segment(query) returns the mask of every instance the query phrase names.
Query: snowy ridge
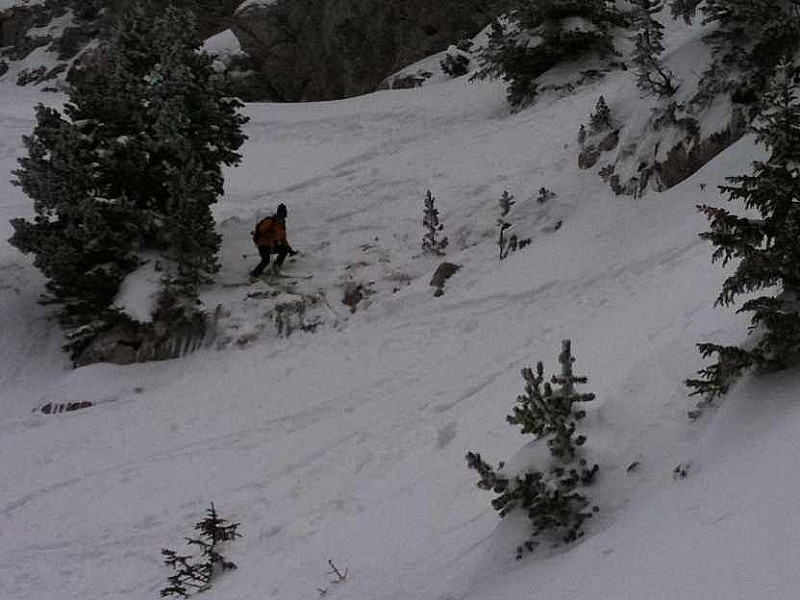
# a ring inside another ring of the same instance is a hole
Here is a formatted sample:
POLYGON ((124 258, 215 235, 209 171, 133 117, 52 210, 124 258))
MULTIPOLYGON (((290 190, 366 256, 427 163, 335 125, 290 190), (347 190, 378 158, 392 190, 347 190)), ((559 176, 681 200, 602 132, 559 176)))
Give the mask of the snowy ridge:
MULTIPOLYGON (((0 348, 0 599, 154 599, 169 573, 158 552, 163 547, 179 549, 212 500, 223 517, 240 522, 244 537, 228 547, 239 569, 220 578, 203 599, 319 598, 397 600, 564 598, 647 599, 704 598, 796 598, 798 589, 796 484, 789 476, 799 449, 795 373, 744 381, 718 411, 693 424, 685 415, 692 404, 682 383, 702 364, 693 347, 697 341, 741 342, 747 333, 744 318, 711 306, 725 272, 710 264, 710 248, 696 236, 706 227, 694 204, 719 202, 715 189, 727 176, 745 171, 760 152, 747 137, 671 191, 634 200, 613 195, 595 173, 578 170, 576 134, 602 93, 611 105, 637 107, 627 74, 617 72, 566 97, 544 94, 533 108, 510 115, 501 84, 443 81, 410 91, 386 91, 340 102, 250 106, 243 166, 227 171, 226 194, 216 209, 223 240, 219 283, 202 298, 210 311, 222 305, 237 333, 258 333, 246 344, 199 351, 183 359, 130 366, 96 365, 70 371, 59 351, 60 333, 48 307, 35 304, 43 282, 28 260, 7 245, 0 247, 0 348), (551 373, 563 338, 572 338, 577 370, 589 377, 588 449, 601 468, 598 483, 587 491, 602 509, 582 543, 514 560, 514 548, 527 531, 518 519, 499 520, 463 459, 467 450, 479 451, 493 463, 514 458, 527 441, 503 420, 523 386, 518 370, 541 359, 551 373), (248 232, 281 201, 289 206, 288 239, 305 254, 288 266, 315 275, 286 293, 324 294, 317 331, 280 336, 273 328, 274 297, 252 297, 252 288, 221 285, 242 280, 256 260, 248 232), (444 297, 434 298, 428 281, 439 260, 420 254, 422 198, 431 189, 449 240, 446 258, 463 268, 446 283, 444 297), (496 244, 497 200, 505 189, 518 201, 507 217, 532 244, 500 262, 496 244), (359 282, 372 291, 352 314, 340 300, 344 285, 359 282), (56 416, 36 412, 42 404, 90 401, 93 407, 56 416), (346 582, 331 584, 327 560, 350 572, 346 582), (535 201, 540 186, 557 193, 547 204, 535 201), (677 464, 688 465, 686 479, 672 478, 677 464)), ((21 150, 19 135, 32 128, 33 93, 1 88, 2 169, 9 172, 21 150)), ((0 232, 10 234, 7 219, 31 213, 21 191, 3 182, 0 232)))

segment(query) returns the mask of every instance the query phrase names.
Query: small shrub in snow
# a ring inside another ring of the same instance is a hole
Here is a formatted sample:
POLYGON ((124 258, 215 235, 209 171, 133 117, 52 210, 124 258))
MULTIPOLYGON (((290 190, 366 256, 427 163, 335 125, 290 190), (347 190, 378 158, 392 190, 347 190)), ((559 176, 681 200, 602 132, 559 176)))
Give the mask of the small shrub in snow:
MULTIPOLYGON (((346 581, 350 570, 346 567, 343 571, 338 568, 330 558, 328 564, 331 570, 327 573, 331 577, 330 584, 339 584, 346 581)), ((325 596, 329 590, 326 586, 325 588, 317 588, 320 596, 325 596)))
POLYGON ((514 199, 513 201, 514 196, 508 193, 507 190, 504 190, 501 195, 498 201, 501 211, 501 217, 505 217, 510 212, 511 208, 515 203, 514 199))
POLYGON ((469 70, 470 58, 466 53, 461 51, 454 47, 450 47, 443 60, 440 61, 440 65, 444 73, 451 77, 456 78, 465 75, 469 70))
POLYGON ((498 228, 498 244, 500 253, 499 256, 501 260, 508 256, 509 253, 517 250, 523 248, 531 242, 530 238, 519 239, 517 235, 509 232, 513 225, 506 218, 515 202, 512 195, 504 190, 498 201, 499 202, 501 215, 497 220, 498 228))
POLYGON ((598 508, 579 490, 593 482, 599 466, 589 464, 582 450, 587 437, 577 431, 578 424, 587 414, 576 405, 594 400, 594 393, 580 394, 574 386, 587 383, 587 378, 574 375, 570 340, 564 340, 559 358, 562 373, 545 383, 542 362, 537 363, 536 372, 527 367, 521 371, 525 382, 525 393, 519 396, 512 414, 507 417, 509 423, 520 426, 522 434, 532 434, 536 436, 534 443, 545 443, 551 457, 547 463, 515 475, 503 473, 504 462, 495 470, 476 453, 469 452, 466 457, 468 466, 479 473, 478 487, 499 494, 490 502, 502 517, 517 509, 525 511, 532 527, 531 539, 516 550, 519 559, 525 550, 531 551, 539 544, 538 537, 545 534, 557 542, 570 543, 584 535, 583 524, 598 508))
POLYGON ((439 255, 444 255, 444 249, 447 245, 448 241, 447 237, 438 238, 438 234, 443 230, 444 226, 439 221, 439 214, 438 210, 435 206, 435 199, 432 195, 429 189, 424 200, 423 226, 427 230, 421 241, 421 246, 424 252, 439 255))
POLYGON ((221 554, 220 544, 242 536, 237 531, 240 523, 229 523, 218 515, 212 502, 206 517, 194 526, 201 534, 196 538, 187 538, 187 543, 191 546, 197 546, 202 550, 199 558, 189 555, 179 555, 174 550, 162 549, 165 564, 173 568, 174 574, 168 578, 169 584, 159 592, 161 597, 176 596, 185 598, 196 592, 204 591, 210 588, 212 580, 222 571, 236 569, 236 565, 221 554))
POLYGON ((603 95, 601 95, 596 104, 594 112, 590 116, 590 127, 593 134, 599 133, 603 131, 612 129, 611 113, 603 95))
POLYGON ((797 166, 800 162, 800 67, 785 62, 764 97, 764 110, 754 128, 758 138, 771 154, 766 161, 753 163, 753 174, 728 178, 732 185, 721 187, 730 201, 740 200, 746 210, 759 213, 757 217, 736 215, 721 207, 702 205, 697 208, 710 220, 710 231, 700 234, 716 247, 712 256, 713 261, 721 260, 724 265, 733 260, 738 260, 736 271, 725 280, 715 304, 729 306, 742 294, 751 295, 738 311, 752 313, 750 331, 760 334, 752 349, 706 343, 697 345, 703 357, 717 354, 718 362, 699 371, 700 378, 686 381, 695 394, 700 394, 708 402, 725 393, 744 370, 755 367, 768 370, 781 369, 796 362, 800 353, 800 235, 800 204, 800 180, 797 166), (761 290, 769 290, 769 295, 753 295, 761 290))
POLYGON ((556 197, 556 193, 544 187, 541 187, 538 192, 537 201, 540 204, 544 204, 548 202, 556 197))

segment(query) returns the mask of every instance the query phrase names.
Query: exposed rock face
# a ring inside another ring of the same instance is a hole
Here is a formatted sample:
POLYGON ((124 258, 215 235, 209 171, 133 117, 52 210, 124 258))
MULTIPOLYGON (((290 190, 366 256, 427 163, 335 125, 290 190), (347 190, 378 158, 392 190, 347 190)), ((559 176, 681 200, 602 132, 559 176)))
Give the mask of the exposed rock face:
POLYGON ((124 322, 97 336, 74 361, 75 368, 99 362, 119 364, 129 364, 153 360, 161 360, 179 357, 190 353, 207 344, 213 337, 214 330, 205 321, 192 324, 184 324, 178 327, 168 325, 162 321, 151 323, 124 322))
MULTIPOLYGON (((73 81, 93 68, 97 57, 85 56, 87 48, 92 48, 92 42, 100 38, 108 22, 135 0, 48 0, 39 4, 19 5, 0 11, 0 58, 12 61, 21 60, 37 48, 47 46, 49 50, 57 53, 59 62, 53 69, 51 65, 31 66, 20 74, 17 82, 21 85, 49 81, 69 69, 66 81, 73 81), (70 13, 72 22, 62 29, 56 27, 52 32, 31 34, 31 28, 41 28, 70 13)), ((198 31, 204 39, 229 27, 230 19, 241 0, 177 0, 179 5, 195 9, 198 16, 198 31)))
POLYGON ((432 277, 432 278, 429 284, 435 288, 434 296, 437 297, 444 295, 444 285, 447 279, 453 276, 460 268, 460 266, 449 262, 442 262, 437 268, 432 277))
POLYGON ((357 309, 358 304, 368 296, 371 292, 364 284, 356 282, 348 282, 344 285, 342 303, 349 307, 351 313, 355 313, 357 309))
MULTIPOLYGON (((690 117, 678 119, 668 113, 660 121, 653 122, 653 131, 662 129, 681 132, 673 140, 663 160, 655 160, 655 151, 644 156, 636 143, 628 144, 618 155, 615 160, 604 165, 598 172, 616 194, 638 196, 649 187, 661 191, 673 187, 692 175, 719 153, 740 139, 747 130, 747 123, 742 109, 737 107, 732 110, 729 125, 722 130, 705 137, 701 136, 698 121, 690 117), (620 176, 621 167, 627 161, 639 161, 634 175, 620 176)), ((594 166, 601 157, 600 147, 587 146, 578 158, 578 164, 583 168, 594 166)), ((619 143, 619 136, 615 135, 613 148, 619 143)), ((609 140, 607 151, 613 149, 609 140)), ((605 146, 602 141, 599 146, 605 146)))
POLYGON ((685 142, 680 143, 671 149, 665 161, 654 164, 654 170, 663 186, 669 188, 683 181, 693 174, 720 152, 741 138, 745 129, 732 125, 725 130, 712 135, 708 138, 697 141, 690 146, 685 142))
POLYGON ((412 74, 402 74, 385 79, 379 86, 380 89, 411 89, 422 86, 433 74, 428 71, 420 71, 412 74))
POLYGON ((265 84, 265 99, 269 100, 284 101, 295 98, 303 98, 309 81, 307 60, 303 56, 302 48, 295 37, 295 32, 288 30, 281 26, 277 4, 264 5, 260 4, 251 4, 235 14, 232 23, 232 29, 239 40, 245 53, 253 58, 265 84))
POLYGON ((246 53, 256 60, 272 100, 281 101, 323 100, 347 97, 375 90, 386 77, 413 62, 447 47, 462 37, 475 35, 488 20, 484 3, 478 0, 441 0, 434 3, 416 0, 322 0, 315 2, 293 2, 277 0, 270 3, 255 3, 243 6, 234 16, 231 26, 246 53))
POLYGON ((616 148, 619 142, 619 130, 616 130, 609 133, 603 138, 602 138, 598 144, 598 149, 603 152, 607 152, 616 148))
POLYGON ((17 60, 23 58, 36 48, 51 43, 51 38, 44 36, 28 37, 27 33, 31 28, 43 25, 41 15, 31 7, 21 6, 16 6, 0 11, 0 48, 4 48, 3 55, 12 60, 17 60))
POLYGON ((582 169, 588 169, 594 166, 598 161, 601 155, 601 151, 596 147, 591 145, 585 147, 580 153, 578 157, 578 166, 582 169))
MULTIPOLYGON (((386 77, 408 65, 479 31, 489 20, 488 9, 482 0, 440 0, 433 3, 421 0, 276 0, 243 4, 241 0, 174 0, 181 6, 196 9, 199 33, 205 38, 231 28, 238 38, 247 56, 229 73, 234 93, 246 100, 293 101, 335 99, 374 91, 386 77)), ((40 4, 13 7, 0 12, 0 59, 21 60, 37 47, 48 46, 64 63, 81 56, 99 36, 108 21, 135 0, 48 0, 40 4), (71 10, 72 23, 47 35, 27 35, 32 27, 42 27, 71 10)), ((38 82, 37 77, 25 76, 23 82, 38 82)), ((80 65, 70 76, 78 76, 85 67, 80 65)), ((415 78, 397 84, 417 85, 415 78)), ((28 70, 33 71, 40 65, 28 65, 28 70)))

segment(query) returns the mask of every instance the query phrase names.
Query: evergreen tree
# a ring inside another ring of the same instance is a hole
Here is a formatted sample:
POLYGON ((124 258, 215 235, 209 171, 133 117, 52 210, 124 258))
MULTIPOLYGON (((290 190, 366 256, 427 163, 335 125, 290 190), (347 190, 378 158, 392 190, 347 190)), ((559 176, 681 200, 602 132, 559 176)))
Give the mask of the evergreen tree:
POLYGON ((539 362, 535 373, 529 368, 523 369, 522 376, 526 383, 525 394, 517 398, 518 406, 514 407, 512 415, 507 416, 508 423, 520 426, 523 434, 531 433, 545 440, 553 455, 568 462, 575 458, 577 448, 585 443, 585 435, 575 435, 578 422, 585 417, 585 411, 575 408, 575 404, 594 400, 594 394, 581 394, 576 391, 576 384, 587 384, 587 377, 576 376, 573 371, 574 358, 571 353, 571 343, 566 339, 562 344, 562 351, 558 359, 561 366, 561 375, 551 377, 551 382, 544 382, 543 365, 539 362), (554 390, 551 384, 560 386, 554 390))
POLYGON ((438 240, 438 233, 443 230, 444 226, 439 221, 439 214, 438 210, 435 206, 435 199, 428 189, 424 202, 423 225, 426 230, 421 242, 422 249, 427 253, 440 255, 444 254, 444 248, 447 246, 448 240, 446 236, 438 240))
POLYGON ((62 322, 68 328, 69 348, 75 357, 96 333, 111 326, 123 316, 111 306, 123 277, 137 266, 142 253, 160 252, 168 259, 167 280, 171 291, 181 296, 189 317, 196 301, 197 287, 215 271, 218 242, 210 209, 223 190, 222 165, 235 165, 241 158, 236 151, 245 140, 241 128, 246 119, 237 113, 241 103, 224 95, 208 56, 200 52, 192 13, 172 6, 156 11, 155 3, 134 2, 114 24, 97 69, 74 85, 63 113, 39 106, 34 134, 23 139, 29 155, 21 159, 16 181, 34 202, 35 220, 14 219, 11 243, 26 253, 35 253, 35 263, 49 280, 47 286, 56 301, 63 303, 62 322))
POLYGON ((36 110, 37 123, 32 134, 23 138, 29 156, 21 159, 16 182, 34 202, 35 218, 32 222, 22 219, 11 220, 15 232, 9 242, 24 253, 34 253, 34 264, 48 280, 46 286, 53 299, 62 304, 60 318, 69 335, 67 347, 75 352, 80 351, 85 342, 121 316, 111 306, 123 277, 139 263, 134 251, 139 235, 139 214, 127 197, 109 197, 96 165, 101 159, 85 123, 76 123, 66 120, 54 109, 39 105, 36 110))
POLYGON ((754 129, 758 138, 771 154, 765 162, 755 162, 752 174, 729 178, 732 184, 721 188, 728 196, 729 201, 741 201, 745 209, 759 213, 758 218, 737 215, 724 208, 704 205, 698 208, 709 218, 711 230, 700 235, 716 245, 712 260, 721 260, 724 266, 733 259, 739 259, 735 272, 726 279, 716 301, 717 305, 730 305, 741 295, 768 290, 773 293, 750 297, 738 311, 751 313, 751 330, 760 333, 753 350, 709 344, 698 345, 703 356, 718 355, 718 363, 700 371, 701 378, 687 381, 694 391, 711 399, 725 392, 742 371, 753 365, 771 369, 784 367, 796 358, 800 349, 800 93, 800 68, 785 62, 764 98, 764 111, 754 129))
POLYGON ((219 549, 223 543, 234 540, 242 535, 237 531, 240 523, 231 523, 219 516, 212 502, 206 516, 203 520, 195 524, 195 529, 201 532, 197 538, 187 538, 187 544, 201 548, 201 555, 198 562, 192 555, 179 555, 176 551, 163 548, 161 552, 164 557, 164 564, 172 568, 174 572, 168 579, 168 585, 159 592, 161 597, 177 596, 184 598, 209 589, 213 580, 219 573, 237 568, 236 564, 224 557, 219 549))
POLYGON ((755 103, 782 58, 794 54, 800 43, 800 18, 796 3, 783 0, 707 0, 703 6, 704 23, 716 23, 717 27, 706 37, 706 42, 711 45, 715 58, 713 81, 705 82, 731 91, 738 102, 755 103))
POLYGON ((577 135, 577 139, 579 146, 583 149, 585 145, 587 138, 587 133, 584 124, 581 124, 577 135))
POLYGON ((507 418, 508 423, 520 426, 522 434, 533 434, 545 441, 553 460, 551 464, 513 476, 504 475, 502 462, 496 471, 476 453, 469 452, 466 457, 468 467, 478 472, 480 479, 477 487, 497 493, 491 504, 503 517, 516 508, 524 509, 532 527, 532 537, 516 551, 519 559, 524 550, 532 550, 538 543, 537 538, 542 534, 551 533, 566 544, 583 536, 583 524, 597 509, 578 488, 592 483, 599 469, 597 465, 590 466, 580 450, 587 436, 577 433, 577 424, 587 413, 574 405, 593 400, 594 394, 579 394, 574 386, 587 383, 587 378, 575 375, 572 367, 575 360, 571 353, 571 342, 565 339, 559 359, 562 373, 545 383, 542 362, 537 363, 536 372, 527 367, 521 371, 525 382, 525 393, 517 398, 518 404, 507 418))
POLYGON ((652 16, 663 10, 663 0, 631 0, 636 8, 634 15, 634 25, 637 31, 635 38, 635 48, 632 59, 638 70, 637 84, 641 89, 659 96, 671 96, 676 90, 674 74, 663 68, 659 62, 659 56, 664 52, 663 39, 663 25, 652 16))
POLYGON ((613 127, 610 109, 607 104, 603 95, 598 98, 594 111, 590 116, 590 126, 592 134, 596 134, 603 131, 612 129, 613 127))
POLYGON ((696 9, 703 0, 670 0, 670 8, 673 18, 683 18, 686 23, 689 24, 696 13, 696 9))
POLYGON ((480 55, 481 68, 476 74, 477 78, 501 78, 508 83, 507 99, 513 109, 523 108, 535 99, 538 87, 537 78, 558 63, 594 54, 603 57, 616 54, 612 37, 612 28, 626 26, 626 17, 614 7, 614 3, 608 0, 510 0, 505 3, 507 11, 502 20, 496 19, 492 24, 487 46, 480 55))
POLYGON ((517 243, 517 239, 516 235, 507 236, 507 231, 513 226, 507 218, 512 206, 516 203, 513 196, 504 189, 498 201, 500 209, 500 217, 497 219, 498 233, 499 259, 503 260, 512 251, 516 249, 517 243))

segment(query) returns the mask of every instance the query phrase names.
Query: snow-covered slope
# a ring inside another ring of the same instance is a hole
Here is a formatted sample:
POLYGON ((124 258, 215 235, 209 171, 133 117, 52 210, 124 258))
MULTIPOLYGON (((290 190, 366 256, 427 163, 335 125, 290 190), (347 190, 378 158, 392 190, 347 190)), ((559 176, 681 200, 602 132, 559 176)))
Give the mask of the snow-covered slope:
MULTIPOLYGON (((511 115, 500 84, 469 84, 463 79, 329 103, 251 106, 243 166, 228 172, 227 191, 216 212, 224 238, 220 284, 203 297, 210 310, 220 305, 220 349, 205 349, 181 359, 133 366, 96 365, 69 371, 50 308, 35 303, 44 282, 27 259, 5 244, 0 250, 0 599, 154 599, 167 580, 159 549, 179 549, 211 502, 245 534, 225 552, 240 568, 221 577, 203 598, 241 600, 329 598, 364 600, 573 598, 577 599, 797 598, 800 518, 791 473, 799 447, 795 373, 744 381, 718 411, 692 423, 683 381, 702 364, 693 347, 697 341, 739 342, 745 337, 745 320, 711 305, 725 273, 710 264, 710 248, 696 237, 706 226, 693 205, 720 201, 714 189, 729 175, 745 171, 760 151, 746 138, 675 189, 636 200, 614 196, 594 174, 577 170, 575 135, 601 95, 618 108, 639 101, 629 77, 619 72, 568 97, 543 96, 534 108, 511 115), (518 370, 541 359, 551 372, 563 338, 572 338, 577 371, 589 376, 588 450, 602 469, 590 495, 601 508, 583 543, 514 560, 514 547, 526 535, 523 521, 499 520, 463 459, 467 450, 478 451, 494 463, 512 458, 527 441, 504 421, 523 385, 518 370), (258 216, 271 212, 280 201, 289 206, 289 239, 302 254, 288 268, 313 277, 284 285, 286 297, 317 294, 316 330, 279 337, 272 319, 275 300, 263 286, 222 286, 241 282, 255 261, 248 234, 258 216), (431 189, 449 240, 446 259, 462 266, 437 299, 428 283, 438 261, 420 254, 422 199, 431 189), (505 189, 517 198, 508 220, 533 243, 500 262, 496 242, 497 200, 505 189), (352 314, 341 299, 349 281, 369 292, 352 314), (89 401, 93 406, 67 413, 42 415, 41 405, 89 401), (343 583, 332 584, 328 559, 349 575, 343 583), (544 205, 535 200, 542 186, 557 193, 544 205), (689 465, 686 479, 672 478, 678 463, 689 465)), ((32 95, 0 89, 1 169, 9 172, 21 150, 19 136, 32 128, 32 95)), ((9 236, 8 218, 30 214, 30 205, 17 188, 2 183, 0 235, 9 236)))

